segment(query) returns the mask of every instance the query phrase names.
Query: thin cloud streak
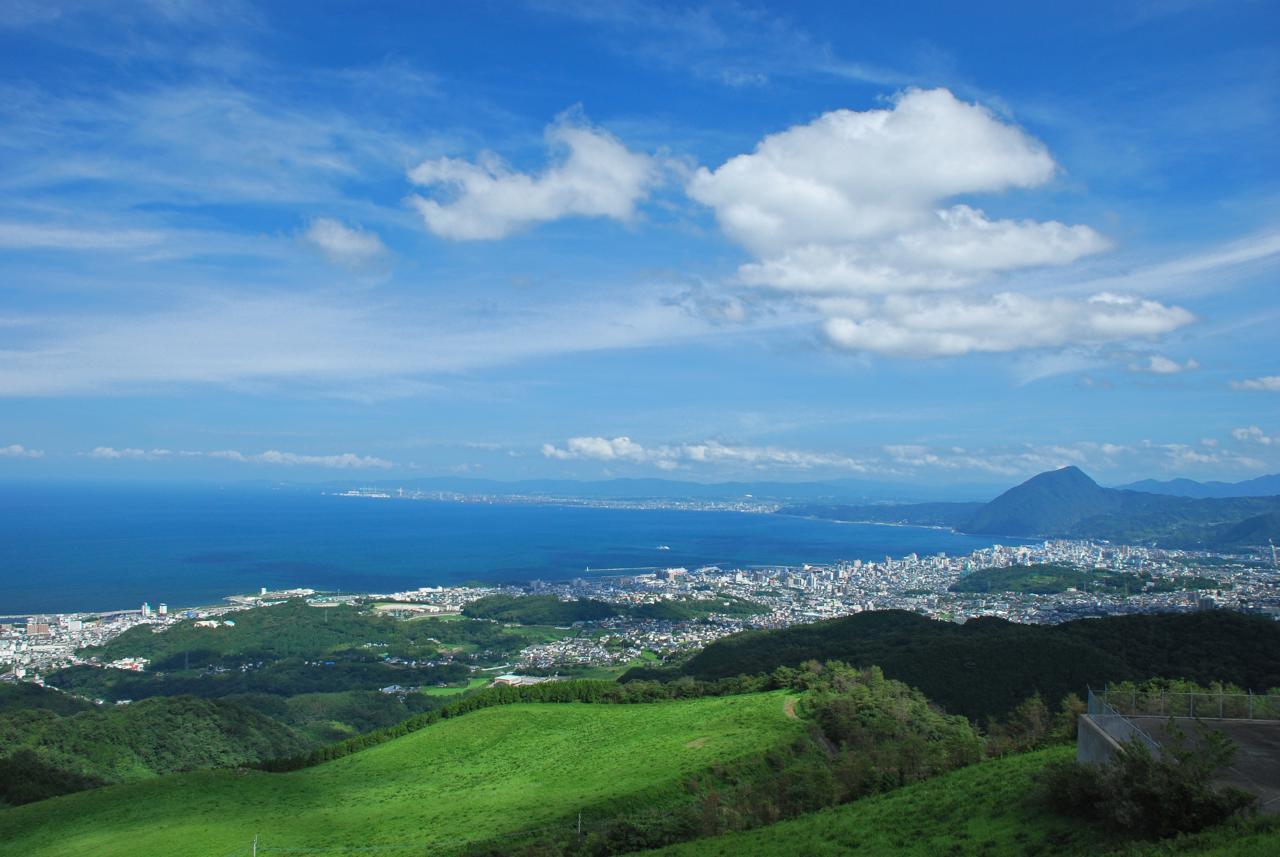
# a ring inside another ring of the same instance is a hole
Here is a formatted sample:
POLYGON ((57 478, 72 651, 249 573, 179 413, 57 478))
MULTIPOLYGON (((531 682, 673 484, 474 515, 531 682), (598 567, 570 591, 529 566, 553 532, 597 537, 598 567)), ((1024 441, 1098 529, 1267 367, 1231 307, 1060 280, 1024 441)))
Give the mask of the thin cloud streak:
POLYGON ((676 307, 650 302, 601 304, 588 313, 573 305, 543 306, 535 313, 470 321, 465 328, 454 319, 434 317, 429 305, 397 303, 371 304, 348 299, 282 295, 262 298, 218 296, 161 311, 125 316, 69 316, 35 323, 31 346, 0 351, 0 396, 39 396, 105 392, 127 393, 174 385, 234 385, 257 382, 284 386, 328 384, 340 389, 365 388, 372 379, 392 380, 427 374, 455 373, 559 354, 625 348, 685 341, 717 332, 676 307))
POLYGON ((249 464, 279 465, 291 467, 317 467, 331 469, 391 469, 396 465, 388 459, 349 452, 325 455, 305 454, 271 449, 260 453, 246 453, 236 450, 224 450, 202 451, 158 449, 145 450, 140 448, 100 446, 81 454, 90 458, 109 461, 152 461, 178 459, 204 459, 249 464))

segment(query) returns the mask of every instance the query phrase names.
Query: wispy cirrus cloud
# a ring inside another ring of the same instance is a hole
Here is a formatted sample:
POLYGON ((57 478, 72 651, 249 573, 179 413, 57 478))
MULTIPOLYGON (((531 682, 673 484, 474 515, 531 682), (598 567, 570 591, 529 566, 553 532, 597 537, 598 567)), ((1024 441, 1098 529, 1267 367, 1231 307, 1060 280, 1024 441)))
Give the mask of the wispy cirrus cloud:
POLYGON ((229 449, 206 451, 134 448, 130 447, 118 448, 107 446, 100 446, 82 454, 90 458, 112 461, 153 461, 179 458, 185 460, 201 459, 249 464, 277 465, 291 467, 314 467, 330 469, 389 469, 395 466, 393 462, 385 458, 348 452, 336 454, 305 454, 272 449, 257 453, 250 453, 229 449))
POLYGON ((155 246, 163 240, 163 234, 157 231, 138 229, 107 229, 74 227, 40 223, 0 222, 0 247, 12 249, 47 249, 81 251, 126 250, 155 246))
POLYGON ((599 303, 587 310, 568 302, 548 303, 521 311, 474 318, 433 312, 431 304, 413 298, 372 303, 361 295, 315 296, 279 293, 259 296, 216 294, 145 312, 55 315, 26 321, 22 345, 0 351, 0 396, 72 395, 86 392, 126 394, 184 385, 334 392, 366 398, 383 390, 390 398, 431 389, 423 380, 545 356, 684 341, 713 333, 713 327, 649 295, 599 303))
POLYGON ((761 7, 738 4, 672 4, 639 0, 618 0, 606 4, 577 0, 531 0, 536 10, 572 18, 594 27, 598 37, 613 51, 655 66, 673 69, 735 89, 764 86, 778 79, 818 76, 888 86, 899 86, 910 82, 910 76, 897 69, 841 56, 832 45, 784 17, 761 7))

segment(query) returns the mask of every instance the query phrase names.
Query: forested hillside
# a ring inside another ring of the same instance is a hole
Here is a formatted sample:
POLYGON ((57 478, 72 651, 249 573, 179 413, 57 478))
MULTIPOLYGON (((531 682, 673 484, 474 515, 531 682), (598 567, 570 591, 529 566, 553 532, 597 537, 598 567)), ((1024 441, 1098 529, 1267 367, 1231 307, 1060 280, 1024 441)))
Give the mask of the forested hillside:
POLYGON ((1101 687, 1109 681, 1140 680, 1155 677, 1182 678, 1203 683, 1223 681, 1258 690, 1280 685, 1280 623, 1224 611, 1079 620, 1055 626, 1022 625, 991 617, 958 624, 928 619, 906 611, 877 611, 777 630, 746 632, 717 641, 693 656, 674 673, 634 669, 623 678, 688 676, 704 679, 769 672, 780 666, 796 666, 808 660, 839 660, 861 666, 878 665, 891 677, 918 688, 949 711, 979 720, 1003 715, 1034 692, 1053 704, 1069 693, 1083 694, 1087 686, 1101 687))
POLYGON ((15 805, 72 791, 110 783, 131 781, 161 774, 211 767, 230 767, 258 762, 311 747, 311 742, 299 732, 243 703, 179 697, 153 699, 126 706, 94 707, 67 716, 37 708, 0 713, 0 743, 6 754, 0 758, 0 799, 15 805))
POLYGON ((352 606, 316 608, 299 601, 235 612, 215 628, 184 620, 158 634, 145 624, 131 629, 103 647, 84 651, 104 663, 123 657, 143 657, 151 661, 143 673, 84 665, 52 672, 46 678, 53 690, 26 684, 0 686, 0 798, 17 803, 104 784, 205 767, 225 767, 290 756, 397 723, 448 702, 443 693, 461 693, 472 685, 471 666, 493 664, 529 643, 560 633, 546 627, 508 628, 490 621, 422 619, 403 622, 352 606), (379 691, 389 685, 407 689, 393 694, 379 691))

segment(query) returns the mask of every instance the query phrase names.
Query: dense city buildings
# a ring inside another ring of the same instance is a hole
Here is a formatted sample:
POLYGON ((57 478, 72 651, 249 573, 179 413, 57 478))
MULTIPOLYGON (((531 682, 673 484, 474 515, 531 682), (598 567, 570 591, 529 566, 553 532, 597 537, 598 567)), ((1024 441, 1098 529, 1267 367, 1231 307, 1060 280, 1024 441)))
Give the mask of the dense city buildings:
MULTIPOLYGON (((794 566, 674 568, 619 575, 589 575, 562 582, 533 581, 525 587, 428 587, 392 593, 334 594, 299 588, 228 597, 224 605, 175 610, 143 604, 138 610, 32 616, 0 624, 0 669, 5 679, 41 682, 41 674, 85 661, 80 650, 100 645, 137 624, 149 624, 158 632, 183 620, 214 633, 219 626, 234 626, 233 612, 299 597, 318 607, 340 603, 362 603, 379 612, 399 617, 458 615, 468 603, 489 595, 552 595, 566 600, 591 599, 618 606, 624 615, 571 625, 562 638, 527 647, 507 669, 539 672, 660 660, 702 647, 726 635, 753 628, 775 628, 872 610, 902 609, 953 622, 989 615, 1023 623, 1052 623, 1092 616, 1224 608, 1280 616, 1280 571, 1270 553, 1232 555, 1053 539, 1042 543, 984 548, 964 556, 932 555, 794 566), (692 601, 711 606, 692 619, 637 618, 641 605, 692 601), (1022 578, 994 579, 992 586, 974 587, 974 582, 1001 569, 1027 573, 1022 578), (752 603, 758 613, 736 609, 717 614, 714 599, 725 599, 724 605, 752 603)), ((143 671, 148 664, 131 659, 97 666, 143 671)))

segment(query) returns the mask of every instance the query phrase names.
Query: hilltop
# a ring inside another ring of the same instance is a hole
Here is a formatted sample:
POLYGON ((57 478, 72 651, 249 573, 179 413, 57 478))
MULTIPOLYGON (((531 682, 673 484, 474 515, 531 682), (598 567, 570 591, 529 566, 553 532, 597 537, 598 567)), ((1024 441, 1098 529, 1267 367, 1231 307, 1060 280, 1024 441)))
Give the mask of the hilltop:
POLYGON ((1051 534, 1067 532, 1081 521, 1099 515, 1113 514, 1127 508, 1136 509, 1163 505, 1167 502, 1148 495, 1128 496, 1123 492, 1101 487, 1077 467, 1072 466, 1041 473, 1003 493, 982 507, 963 524, 965 532, 985 534, 1051 534), (1147 496, 1152 498, 1149 503, 1144 501, 1147 496))
POLYGON ((1280 530, 1269 533, 1264 517, 1271 512, 1280 511, 1280 497, 1196 499, 1104 488, 1074 466, 1039 474, 995 498, 964 523, 963 531, 976 534, 1078 537, 1127 542, 1154 540, 1182 545, 1201 544, 1208 546, 1233 547, 1242 545, 1241 538, 1252 544, 1263 544, 1269 535, 1280 535, 1280 530), (1236 524, 1262 515, 1264 522, 1254 527, 1237 531, 1236 524))

